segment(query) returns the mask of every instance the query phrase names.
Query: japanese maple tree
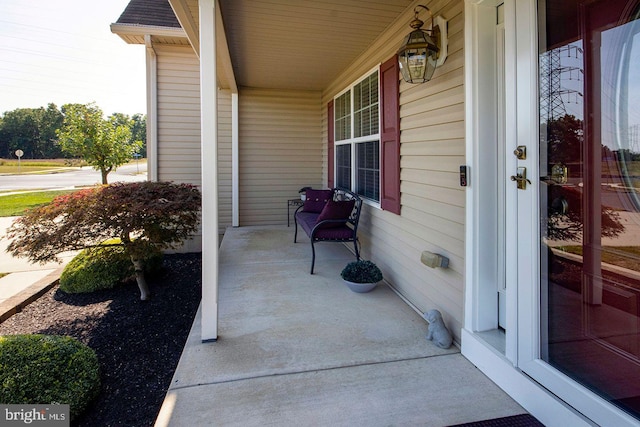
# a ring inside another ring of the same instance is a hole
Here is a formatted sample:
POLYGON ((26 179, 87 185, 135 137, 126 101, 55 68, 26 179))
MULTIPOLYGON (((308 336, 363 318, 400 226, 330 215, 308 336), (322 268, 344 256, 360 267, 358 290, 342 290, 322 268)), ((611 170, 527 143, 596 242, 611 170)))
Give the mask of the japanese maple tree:
POLYGON ((198 231, 201 202, 201 193, 195 186, 165 182, 139 182, 135 183, 118 183, 105 186, 99 186, 56 197, 50 204, 29 211, 23 216, 16 219, 8 229, 6 236, 11 242, 6 250, 15 256, 28 258, 33 262, 44 263, 53 260, 59 260, 58 255, 62 252, 100 246, 122 245, 134 266, 142 300, 149 299, 150 291, 144 276, 144 260, 150 252, 174 248, 198 231), (118 243, 103 243, 114 238, 120 239, 118 243))

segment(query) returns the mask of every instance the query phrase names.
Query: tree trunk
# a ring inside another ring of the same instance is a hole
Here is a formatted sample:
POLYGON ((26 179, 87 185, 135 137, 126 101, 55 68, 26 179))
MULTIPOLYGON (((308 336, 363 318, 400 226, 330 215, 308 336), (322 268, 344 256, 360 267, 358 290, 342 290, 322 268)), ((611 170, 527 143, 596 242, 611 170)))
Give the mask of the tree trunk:
POLYGON ((140 291, 140 299, 144 301, 150 299, 151 293, 147 284, 146 279, 144 273, 144 265, 142 260, 135 259, 134 260, 132 256, 132 261, 134 265, 135 273, 136 280, 140 291))
POLYGON ((110 171, 105 169, 101 169, 102 184, 104 185, 108 184, 107 180, 107 176, 110 171))

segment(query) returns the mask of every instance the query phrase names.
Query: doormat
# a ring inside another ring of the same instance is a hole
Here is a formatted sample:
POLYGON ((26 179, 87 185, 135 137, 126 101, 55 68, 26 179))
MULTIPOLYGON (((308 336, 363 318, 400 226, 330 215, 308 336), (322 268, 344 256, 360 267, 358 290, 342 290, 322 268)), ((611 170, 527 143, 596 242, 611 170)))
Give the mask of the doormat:
POLYGON ((540 423, 536 418, 529 414, 522 414, 518 415, 500 418, 481 421, 456 425, 451 427, 544 427, 544 424, 540 423))

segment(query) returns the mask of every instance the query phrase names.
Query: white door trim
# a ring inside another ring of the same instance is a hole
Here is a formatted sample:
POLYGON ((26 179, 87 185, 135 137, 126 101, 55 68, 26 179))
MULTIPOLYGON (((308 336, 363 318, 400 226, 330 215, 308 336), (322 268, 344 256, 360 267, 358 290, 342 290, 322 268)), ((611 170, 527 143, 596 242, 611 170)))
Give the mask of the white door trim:
POLYGON ((465 11, 465 71, 466 161, 470 167, 466 199, 466 258, 465 329, 475 332, 493 330, 497 328, 496 266, 496 234, 495 221, 489 220, 497 215, 495 191, 490 191, 491 183, 496 183, 496 167, 489 166, 495 164, 496 153, 492 148, 497 138, 495 126, 486 124, 495 124, 496 98, 493 81, 486 85, 486 76, 495 76, 495 38, 493 32, 479 31, 479 28, 495 27, 495 1, 467 0, 465 11))
MULTIPOLYGON (((531 182, 526 189, 517 191, 514 213, 517 219, 516 236, 517 294, 517 363, 539 357, 540 314, 539 272, 539 244, 538 195, 539 177, 538 166, 539 162, 538 89, 538 81, 537 0, 520 0, 516 2, 509 2, 508 14, 511 18, 504 24, 512 27, 506 33, 515 35, 507 52, 507 65, 515 70, 511 95, 507 94, 507 102, 512 99, 512 106, 507 105, 507 110, 515 111, 512 121, 513 125, 514 146, 523 145, 527 147, 527 155, 525 160, 517 160, 513 170, 517 167, 526 167, 527 177, 531 182)), ((515 204, 508 201, 508 206, 513 208, 515 204)))
MULTIPOLYGON (((467 0, 465 11, 465 60, 466 156, 470 169, 469 187, 466 192, 466 264, 465 329, 473 333, 498 330, 498 307, 497 288, 501 280, 506 280, 506 334, 494 334, 502 339, 500 347, 505 358, 515 364, 517 360, 516 333, 517 320, 516 313, 517 295, 515 263, 501 262, 500 258, 508 254, 516 254, 516 196, 515 184, 509 181, 509 176, 515 172, 515 158, 511 153, 516 145, 503 147, 502 165, 497 163, 500 159, 497 145, 499 134, 497 126, 499 105, 495 76, 499 74, 497 67, 496 8, 503 0, 467 0), (497 242, 499 217, 508 231, 503 247, 497 242), (498 186, 499 182, 505 189, 503 204, 499 203, 498 186), (504 276, 497 270, 501 264, 505 266, 504 276), (500 211, 500 205, 507 207, 510 211, 500 211)), ((506 66, 505 93, 514 93, 513 70, 506 66)), ((516 138, 514 125, 506 129, 503 140, 512 145, 516 138)), ((515 123, 515 110, 507 106, 505 110, 505 122, 515 123)), ((515 53, 515 43, 506 36, 505 51, 515 53)), ((506 13, 513 13, 513 2, 506 2, 506 13)), ((505 32, 513 31, 514 24, 505 22, 505 32)))

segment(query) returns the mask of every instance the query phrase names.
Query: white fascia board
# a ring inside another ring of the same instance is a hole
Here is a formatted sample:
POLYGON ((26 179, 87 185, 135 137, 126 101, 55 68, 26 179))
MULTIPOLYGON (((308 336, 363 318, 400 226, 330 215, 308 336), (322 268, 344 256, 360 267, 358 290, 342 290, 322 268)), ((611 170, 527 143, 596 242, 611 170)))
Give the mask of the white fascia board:
POLYGON ((114 23, 110 25, 111 32, 118 35, 137 35, 142 36, 147 35, 180 38, 186 38, 187 36, 185 31, 181 28, 175 28, 155 26, 132 24, 120 24, 114 23))

